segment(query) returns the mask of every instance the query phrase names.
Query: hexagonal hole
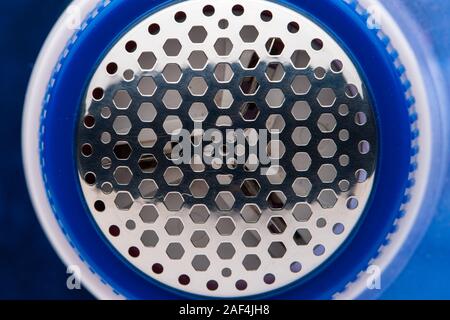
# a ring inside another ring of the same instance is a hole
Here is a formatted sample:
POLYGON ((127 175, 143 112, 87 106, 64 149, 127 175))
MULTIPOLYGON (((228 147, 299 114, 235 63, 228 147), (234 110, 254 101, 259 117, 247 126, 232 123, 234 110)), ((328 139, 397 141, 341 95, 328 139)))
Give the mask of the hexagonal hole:
POLYGON ((196 224, 201 224, 205 223, 208 219, 210 215, 208 208, 204 205, 194 205, 191 209, 190 213, 190 217, 192 221, 196 224))
POLYGON ((166 251, 166 253, 170 259, 175 260, 180 260, 183 256, 185 252, 184 248, 183 247, 180 243, 170 243, 167 248, 166 251))
POLYGON ((171 110, 179 108, 182 102, 182 98, 178 90, 167 90, 162 100, 166 108, 171 110))
POLYGON ((119 192, 118 192, 114 201, 114 202, 116 206, 119 210, 128 210, 132 207, 133 203, 133 199, 130 193, 129 192, 125 192, 121 191, 119 192))
POLYGON ((155 156, 151 154, 143 154, 138 161, 138 164, 143 173, 152 173, 155 171, 158 164, 158 162, 155 156))
POLYGON ((320 155, 324 158, 333 158, 337 151, 337 146, 333 139, 322 139, 318 145, 318 151, 320 155))
POLYGON ((337 197, 335 193, 332 189, 323 189, 317 198, 318 202, 319 202, 323 209, 329 209, 333 208, 337 201, 337 197))
POLYGON ((163 123, 163 127, 166 133, 170 135, 173 135, 178 133, 183 127, 182 123, 179 117, 177 116, 168 116, 163 123))
POLYGON ((274 38, 270 38, 266 43, 266 49, 269 54, 270 55, 274 56, 278 56, 281 55, 285 47, 284 43, 283 42, 280 38, 276 37, 272 37, 274 38))
POLYGON ((325 113, 320 116, 318 120, 317 125, 321 132, 326 133, 330 133, 334 131, 336 127, 337 123, 337 122, 333 114, 329 113, 325 113))
POLYGON ((204 122, 208 115, 208 111, 204 103, 197 102, 192 104, 189 111, 189 115, 193 121, 198 122, 204 122))
POLYGON ((154 180, 150 179, 144 179, 140 184, 138 188, 143 199, 149 199, 154 198, 159 189, 158 186, 154 180))
POLYGON ((214 71, 214 75, 217 81, 221 83, 227 83, 231 81, 234 76, 234 72, 230 65, 227 63, 218 63, 214 71))
POLYGON ((176 192, 168 192, 164 199, 164 203, 168 210, 171 211, 179 211, 182 207, 184 203, 184 199, 182 195, 180 193, 176 192))
POLYGON ((294 105, 291 112, 296 121, 303 121, 308 119, 311 114, 311 109, 307 101, 296 101, 294 105))
POLYGON ((292 139, 294 143, 298 146, 304 146, 308 145, 311 139, 311 134, 310 130, 306 127, 299 127, 295 128, 292 135, 292 139))
POLYGON ((146 71, 148 70, 152 70, 154 67, 157 61, 157 59, 153 52, 143 52, 138 59, 138 62, 142 70, 146 71))
POLYGON ((170 63, 165 66, 165 67, 162 72, 162 74, 166 82, 171 83, 178 83, 182 77, 182 71, 178 65, 174 63, 170 63))
POLYGON ((267 226, 268 230, 273 234, 281 234, 286 230, 287 226, 286 222, 285 221, 282 217, 272 217, 269 221, 268 225, 267 226))
POLYGON ((241 211, 241 215, 245 222, 250 223, 254 223, 258 222, 262 212, 258 205, 254 204, 245 204, 241 211))
POLYGON ((287 250, 286 247, 283 242, 272 242, 268 249, 268 251, 271 257, 274 258, 278 259, 283 257, 285 254, 287 250))
POLYGON ((113 102, 117 109, 122 109, 120 110, 128 109, 131 104, 132 100, 131 96, 129 94, 126 90, 118 90, 115 95, 113 99, 113 102))
POLYGON ((311 59, 308 53, 304 50, 297 50, 292 54, 291 59, 293 66, 297 69, 306 69, 309 65, 311 59))
POLYGON ((295 231, 293 238, 295 243, 299 246, 304 246, 309 244, 312 238, 312 236, 308 229, 306 229, 302 228, 295 231))
POLYGON ((239 33, 242 40, 246 43, 251 43, 255 42, 259 35, 259 33, 255 26, 251 25, 246 25, 241 29, 240 33, 239 33))
POLYGON ((118 160, 127 160, 130 156, 132 152, 132 149, 128 142, 124 141, 118 141, 115 145, 113 149, 113 151, 118 160))
POLYGON ((304 152, 299 152, 294 155, 294 156, 292 160, 292 163, 296 171, 303 172, 308 171, 311 165, 312 161, 312 160, 308 153, 304 152))
POLYGON ((259 183, 256 179, 245 179, 241 186, 242 193, 243 192, 246 197, 256 197, 259 193, 261 189, 261 187, 259 183))
POLYGON ((256 230, 247 230, 243 233, 242 240, 242 241, 246 247, 257 247, 261 241, 261 238, 259 234, 256 230))
POLYGON ((281 185, 284 181, 286 177, 286 172, 282 166, 274 165, 268 168, 266 175, 269 181, 272 185, 281 185))
POLYGON ((266 127, 269 131, 271 133, 281 133, 284 129, 286 125, 284 118, 280 115, 279 114, 277 115, 270 115, 267 120, 266 123, 266 127))
POLYGON ((144 102, 146 103, 142 103, 138 111, 138 116, 142 122, 153 122, 156 117, 157 113, 157 112, 153 104, 148 102, 144 102))
POLYGON ((156 247, 157 243, 159 242, 159 238, 156 232, 152 230, 147 230, 143 232, 140 239, 142 243, 145 247, 156 247))
POLYGON ((318 171, 318 175, 320 179, 323 183, 333 183, 337 176, 337 171, 334 166, 335 165, 329 164, 325 164, 321 166, 318 171))
POLYGON ((167 168, 163 176, 168 186, 176 186, 180 185, 183 179, 184 175, 180 168, 172 166, 167 168))
POLYGON ((127 185, 130 183, 133 176, 133 174, 129 168, 125 166, 120 166, 122 167, 118 167, 114 172, 113 175, 116 181, 119 185, 127 185))
POLYGON ((193 197, 196 198, 205 198, 209 191, 209 186, 205 180, 203 179, 195 179, 197 180, 193 180, 189 188, 193 197))
POLYGON ((178 56, 182 48, 182 46, 178 39, 168 39, 163 46, 163 48, 167 56, 171 57, 174 56, 178 56))
POLYGON ((295 77, 291 85, 291 87, 293 91, 296 95, 305 95, 309 92, 311 88, 311 84, 307 76, 300 75, 295 77))
POLYGON ((215 199, 215 201, 220 211, 229 211, 233 208, 235 201, 235 199, 232 193, 227 191, 221 191, 223 192, 219 192, 215 199))
POLYGON ((198 230, 193 233, 190 239, 195 248, 205 248, 208 244, 210 240, 209 236, 208 235, 205 231, 201 230, 198 230))
POLYGON ((336 96, 332 88, 322 88, 319 93, 317 97, 317 100, 322 107, 329 107, 333 106, 336 100, 336 96))
POLYGON ((140 217, 143 222, 149 224, 153 223, 158 219, 159 215, 159 213, 157 209, 154 205, 147 205, 143 206, 139 214, 140 217))
POLYGON ((215 96, 214 101, 217 107, 221 109, 226 109, 230 108, 234 101, 234 99, 230 91, 226 89, 220 89, 215 96))
POLYGON ((259 83, 255 77, 248 76, 243 78, 240 83, 240 88, 243 94, 246 95, 255 95, 259 89, 260 86, 259 83))
POLYGON ((210 262, 206 255, 196 255, 193 259, 191 264, 196 271, 205 271, 209 268, 210 264, 210 262))
POLYGON ((285 75, 285 70, 282 64, 277 62, 273 63, 269 63, 265 72, 267 79, 271 82, 278 82, 282 81, 285 75))
POLYGON ((153 96, 157 88, 157 86, 153 78, 151 77, 143 77, 140 81, 138 85, 138 90, 142 96, 153 96))
POLYGON ((184 230, 184 226, 181 220, 177 218, 170 218, 165 225, 165 228, 168 235, 172 236, 176 236, 180 235, 183 231, 184 230))
POLYGON ((205 41, 208 34, 206 30, 203 26, 194 26, 189 32, 188 34, 190 39, 193 43, 202 43, 205 41))
POLYGON ((216 51, 219 56, 229 56, 233 48, 233 44, 230 39, 226 38, 219 38, 214 45, 214 47, 216 51))
POLYGON ((257 255, 253 254, 250 254, 245 256, 242 263, 244 267, 247 271, 255 271, 260 267, 261 263, 261 261, 257 255))
POLYGON ((119 135, 127 135, 130 131, 132 127, 132 126, 131 122, 127 116, 117 116, 114 121, 113 124, 113 128, 115 132, 119 135))
POLYGON ((227 236, 232 235, 235 229, 235 225, 232 218, 228 217, 223 217, 219 219, 216 225, 216 229, 220 235, 227 236))
POLYGON ((274 160, 275 159, 279 159, 283 158, 284 154, 285 154, 286 150, 284 143, 280 140, 271 140, 268 145, 267 150, 267 155, 268 155, 270 159, 274 160))
POLYGON ((248 121, 253 121, 257 119, 260 113, 260 111, 256 104, 256 103, 251 102, 247 102, 243 104, 240 110, 240 114, 243 120, 248 121))
POLYGON ((193 70, 203 70, 206 66, 208 61, 208 57, 206 55, 203 51, 193 51, 188 58, 188 61, 190 65, 193 70))
POLYGON ((234 247, 231 243, 222 243, 218 246, 217 253, 218 255, 221 259, 226 260, 232 259, 236 252, 235 248, 234 247))
POLYGON ((146 128, 141 130, 138 136, 138 141, 140 145, 144 148, 151 148, 156 144, 157 140, 157 136, 153 129, 150 129, 146 128))
POLYGON ((241 64, 244 69, 255 69, 257 66, 260 60, 260 58, 256 51, 252 50, 247 50, 243 51, 239 59, 239 60, 241 64))
POLYGON ((307 203, 297 203, 292 212, 293 215, 296 220, 300 222, 308 222, 311 217, 313 213, 309 204, 307 203))
POLYGON ((268 196, 267 200, 269 207, 273 210, 282 210, 286 204, 287 200, 287 199, 283 192, 281 191, 272 191, 268 196))
POLYGON ((294 182, 292 186, 293 190, 297 196, 302 197, 307 197, 310 193, 312 189, 312 185, 309 179, 308 178, 300 177, 302 178, 297 178, 294 182))
POLYGON ((193 77, 188 86, 189 91, 190 91, 193 96, 204 96, 208 88, 208 86, 206 82, 203 77, 193 77))
POLYGON ((266 97, 266 101, 269 107, 272 108, 279 108, 284 104, 285 100, 285 96, 282 90, 280 89, 270 89, 266 97))

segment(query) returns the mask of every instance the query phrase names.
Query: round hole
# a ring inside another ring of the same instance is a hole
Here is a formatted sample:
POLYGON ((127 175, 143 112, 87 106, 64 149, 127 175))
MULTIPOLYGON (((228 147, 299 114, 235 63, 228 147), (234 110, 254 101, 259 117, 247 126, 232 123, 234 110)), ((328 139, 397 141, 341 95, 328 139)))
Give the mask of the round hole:
POLYGON ((175 21, 179 23, 181 23, 185 22, 185 21, 187 17, 185 12, 181 11, 180 11, 175 14, 175 21))
POLYGON ((114 225, 112 225, 111 227, 110 225, 109 231, 110 235, 114 237, 118 237, 120 234, 120 228, 118 226, 114 225))
POLYGON ((349 190, 350 186, 350 182, 347 180, 341 180, 339 183, 339 187, 342 192, 347 192, 349 190))
POLYGON ((207 286, 208 290, 213 291, 217 290, 218 286, 218 285, 217 281, 213 280, 211 280, 207 282, 207 286))
POLYGON ((322 49, 323 47, 323 41, 321 39, 315 38, 317 39, 313 39, 311 43, 311 47, 315 50, 318 51, 322 49))
POLYGON ((140 254, 140 250, 136 247, 133 246, 129 248, 128 252, 131 257, 135 258, 139 256, 140 254))
POLYGON ((358 90, 356 86, 352 84, 348 84, 345 89, 345 93, 347 97, 351 98, 355 98, 358 94, 358 90))
POLYGON ((334 73, 338 73, 342 71, 343 67, 343 63, 340 60, 336 59, 331 62, 331 69, 334 73))
POLYGON ((93 151, 92 146, 89 144, 84 144, 81 149, 82 155, 86 157, 90 157, 92 155, 93 151))
POLYGON ((316 226, 319 228, 324 228, 327 224, 326 220, 323 218, 319 218, 316 222, 316 226))
POLYGON ((190 277, 188 275, 182 274, 184 275, 180 275, 178 280, 181 285, 188 285, 190 282, 190 277))
POLYGON ((112 164, 112 162, 110 158, 109 157, 105 157, 101 159, 101 165, 103 169, 107 169, 106 170, 111 168, 112 164))
POLYGON ((105 205, 103 201, 99 200, 97 200, 94 204, 94 208, 99 212, 103 212, 105 209, 105 205))
POLYGON ((314 70, 314 74, 316 78, 316 79, 321 80, 325 78, 326 74, 326 70, 324 68, 320 67, 319 67, 314 70))
POLYGON ((204 15, 209 17, 214 15, 215 11, 215 8, 211 5, 206 5, 203 9, 203 13, 204 15))
POLYGON ((355 122, 358 126, 362 126, 366 124, 367 122, 367 117, 365 113, 363 112, 357 112, 355 116, 355 122))
POLYGON ((106 106, 101 109, 101 114, 102 118, 107 119, 109 119, 111 115, 111 111, 109 107, 106 106))
POLYGON ((108 64, 106 68, 108 74, 112 75, 116 73, 118 69, 118 65, 116 63, 112 62, 108 64))
POLYGON ((338 223, 333 226, 333 233, 337 235, 339 235, 343 233, 345 229, 343 224, 339 223, 338 223))
POLYGON ((296 261, 296 262, 291 263, 290 268, 291 272, 296 273, 300 272, 302 270, 302 266, 301 263, 296 261))
POLYGON ((238 280, 235 285, 238 290, 242 291, 246 289, 247 287, 247 282, 244 280, 238 280))
POLYGON ((107 195, 112 193, 113 189, 113 187, 111 183, 107 182, 106 182, 102 184, 101 187, 102 192, 107 195))
POLYGON ((94 127, 95 125, 95 118, 92 116, 90 115, 86 115, 84 119, 84 123, 85 127, 89 129, 94 127))
POLYGON ((356 198, 352 197, 347 200, 347 208, 351 210, 353 210, 357 208, 359 204, 358 200, 356 198))
POLYGON ((222 29, 227 29, 229 25, 229 24, 228 20, 224 19, 221 19, 218 24, 219 28, 222 29))
POLYGON ((230 268, 226 268, 222 269, 222 276, 225 277, 230 277, 232 274, 232 272, 230 268))
POLYGON ((152 35, 156 35, 160 32, 160 28, 159 24, 154 23, 152 24, 148 27, 148 32, 152 35))
POLYGON ((126 223, 126 228, 131 231, 131 230, 135 230, 136 226, 136 223, 132 220, 128 220, 126 223))
POLYGON ((290 22, 287 27, 289 32, 294 34, 299 32, 299 30, 300 28, 298 23, 296 22, 290 22))
POLYGON ((338 111, 341 116, 347 116, 349 113, 349 109, 348 105, 344 104, 343 104, 339 106, 338 111))
POLYGON ((163 266, 161 264, 157 263, 154 263, 152 267, 152 271, 156 274, 161 274, 164 270, 163 266))
POLYGON ((103 144, 109 144, 111 141, 111 134, 108 132, 103 132, 101 135, 100 139, 103 144))
POLYGON ((126 51, 130 53, 134 52, 135 50, 136 52, 137 47, 137 43, 134 41, 128 41, 125 46, 126 51))
POLYGON ((133 70, 129 69, 128 69, 124 71, 123 76, 124 80, 127 81, 132 81, 134 78, 134 74, 133 70))
POLYGON ((370 143, 368 141, 364 140, 363 140, 359 142, 358 147, 359 152, 364 155, 370 152, 370 143))
POLYGON ((273 274, 269 273, 264 276, 264 282, 267 284, 273 284, 275 281, 275 276, 273 274))
POLYGON ((368 175, 367 171, 363 169, 360 169, 356 171, 355 176, 358 183, 362 183, 366 181, 368 177, 368 175))
POLYGON ((89 172, 85 174, 84 178, 87 184, 88 183, 90 185, 94 185, 96 181, 96 177, 94 173, 90 172, 89 172))
POLYGON ((264 12, 263 10, 260 16, 263 21, 268 22, 272 20, 273 18, 272 12, 268 10, 264 10, 264 12))
POLYGON ((325 252, 325 247, 323 245, 319 244, 320 245, 316 245, 313 249, 313 251, 314 255, 319 256, 323 255, 325 252))
POLYGON ((98 101, 102 99, 103 99, 104 95, 104 91, 103 89, 98 87, 99 88, 95 88, 92 93, 93 98, 98 101))
POLYGON ((239 16, 243 15, 244 11, 244 7, 241 5, 236 5, 232 8, 232 12, 235 16, 239 16))

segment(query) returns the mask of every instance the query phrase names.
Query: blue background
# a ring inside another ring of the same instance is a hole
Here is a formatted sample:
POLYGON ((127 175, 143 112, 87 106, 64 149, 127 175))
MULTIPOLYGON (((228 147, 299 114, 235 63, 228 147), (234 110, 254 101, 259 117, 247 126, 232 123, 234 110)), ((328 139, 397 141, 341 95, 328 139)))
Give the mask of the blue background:
MULTIPOLYGON (((0 127, 2 142, 0 164, 0 299, 92 299, 91 295, 84 290, 69 291, 66 287, 66 269, 54 252, 44 234, 36 218, 27 193, 22 166, 20 138, 22 110, 27 83, 40 48, 55 21, 70 1, 66 0, 18 0, 0 2, 0 104, 3 118, 0 127)), ((386 299, 445 298, 450 299, 450 272, 450 253, 446 248, 450 242, 450 215, 445 208, 450 208, 450 199, 446 199, 447 203, 441 203, 442 210, 439 210, 426 235, 410 262, 397 280, 381 297, 386 299)), ((450 13, 450 1, 417 0, 409 2, 416 12, 420 12, 418 19, 425 29, 430 39, 439 44, 435 49, 443 67, 450 75, 450 42, 448 36, 448 19, 434 19, 432 24, 428 18, 450 13), (442 41, 443 34, 447 41, 442 41)))

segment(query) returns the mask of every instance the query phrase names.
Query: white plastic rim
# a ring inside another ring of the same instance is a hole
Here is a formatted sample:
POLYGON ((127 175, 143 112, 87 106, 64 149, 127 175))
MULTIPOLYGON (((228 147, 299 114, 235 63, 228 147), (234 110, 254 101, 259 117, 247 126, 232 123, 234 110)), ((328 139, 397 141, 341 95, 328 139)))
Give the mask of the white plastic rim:
MULTIPOLYGON (((103 282, 100 277, 92 272, 88 265, 82 261, 77 251, 70 244, 63 232, 55 216, 47 195, 40 164, 39 143, 40 117, 48 85, 61 54, 74 33, 74 15, 80 17, 82 22, 99 4, 99 0, 74 0, 54 26, 45 43, 40 53, 30 80, 24 106, 22 141, 24 167, 29 191, 39 220, 46 234, 59 256, 67 266, 76 266, 80 269, 82 283, 97 299, 125 299, 111 287, 103 282)), ((360 0, 360 5, 364 8, 374 8, 381 19, 377 20, 385 34, 389 36, 393 45, 399 54, 399 58, 406 69, 408 78, 412 85, 413 94, 416 100, 415 108, 419 116, 418 127, 421 133, 419 139, 420 151, 418 158, 419 165, 415 175, 416 185, 407 192, 411 195, 411 200, 402 209, 407 213, 396 222, 397 228, 395 233, 388 235, 389 244, 380 248, 378 256, 371 261, 371 265, 377 266, 382 272, 388 268, 397 255, 401 250, 423 209, 423 205, 430 179, 433 133, 431 129, 431 119, 429 115, 429 98, 426 91, 419 62, 407 39, 392 16, 378 0, 360 0)), ((356 299, 362 297, 367 290, 367 283, 371 274, 362 270, 355 280, 347 285, 344 291, 334 294, 335 299, 356 299)))

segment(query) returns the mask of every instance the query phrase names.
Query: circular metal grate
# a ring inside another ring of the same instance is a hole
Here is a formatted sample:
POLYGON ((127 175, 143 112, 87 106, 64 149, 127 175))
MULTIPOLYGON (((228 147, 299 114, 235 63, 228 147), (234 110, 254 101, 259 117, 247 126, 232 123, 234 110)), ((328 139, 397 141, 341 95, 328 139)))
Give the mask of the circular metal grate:
POLYGON ((339 44, 326 31, 306 17, 288 8, 268 1, 248 0, 244 2, 191 0, 169 6, 147 17, 119 39, 102 60, 89 83, 81 109, 78 130, 78 167, 83 195, 98 227, 115 249, 127 260, 145 274, 171 287, 195 294, 228 297, 260 294, 294 282, 319 267, 342 245, 361 217, 372 190, 377 154, 377 133, 374 115, 368 94, 357 68, 339 44), (188 132, 181 141, 174 140, 182 132, 188 132), (248 151, 257 146, 259 158, 248 151))

